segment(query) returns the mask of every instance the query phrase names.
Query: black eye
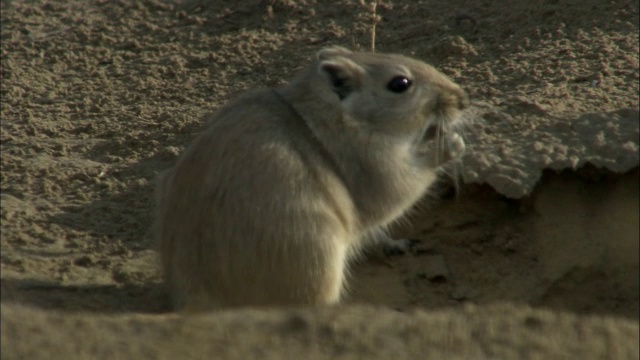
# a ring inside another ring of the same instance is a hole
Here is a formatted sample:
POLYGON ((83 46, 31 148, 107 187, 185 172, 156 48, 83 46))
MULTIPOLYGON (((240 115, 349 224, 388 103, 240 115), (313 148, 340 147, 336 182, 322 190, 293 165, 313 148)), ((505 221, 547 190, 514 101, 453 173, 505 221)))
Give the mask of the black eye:
POLYGON ((391 79, 387 85, 387 89, 395 93, 402 93, 404 92, 411 87, 412 83, 412 81, 406 77, 402 76, 398 76, 391 79))

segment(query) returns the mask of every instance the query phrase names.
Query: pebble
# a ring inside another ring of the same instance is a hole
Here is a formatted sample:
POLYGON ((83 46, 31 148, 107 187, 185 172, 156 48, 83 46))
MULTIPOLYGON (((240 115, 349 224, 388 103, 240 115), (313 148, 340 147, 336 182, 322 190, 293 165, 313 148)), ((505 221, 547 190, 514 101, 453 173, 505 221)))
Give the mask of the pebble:
POLYGON ((435 254, 431 255, 427 255, 423 257, 423 261, 424 265, 418 273, 418 277, 425 278, 433 282, 446 282, 450 275, 450 272, 447 266, 443 256, 439 254, 435 254))

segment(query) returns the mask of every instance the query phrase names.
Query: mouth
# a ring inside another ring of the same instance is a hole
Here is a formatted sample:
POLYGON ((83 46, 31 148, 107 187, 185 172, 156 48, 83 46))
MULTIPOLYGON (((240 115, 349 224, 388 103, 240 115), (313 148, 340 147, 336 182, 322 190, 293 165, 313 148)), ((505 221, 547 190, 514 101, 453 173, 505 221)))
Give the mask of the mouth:
POLYGON ((424 134, 423 139, 423 140, 428 141, 434 140, 435 139, 438 132, 437 126, 435 126, 431 125, 433 126, 428 126, 424 134))
POLYGON ((433 124, 428 126, 424 132, 422 139, 424 142, 437 141, 445 136, 446 132, 443 126, 438 126, 437 124, 433 124))
POLYGON ((420 138, 420 142, 415 146, 416 155, 426 160, 426 165, 435 168, 440 167, 446 163, 461 156, 465 149, 465 144, 461 136, 455 130, 437 123, 428 125, 420 138))

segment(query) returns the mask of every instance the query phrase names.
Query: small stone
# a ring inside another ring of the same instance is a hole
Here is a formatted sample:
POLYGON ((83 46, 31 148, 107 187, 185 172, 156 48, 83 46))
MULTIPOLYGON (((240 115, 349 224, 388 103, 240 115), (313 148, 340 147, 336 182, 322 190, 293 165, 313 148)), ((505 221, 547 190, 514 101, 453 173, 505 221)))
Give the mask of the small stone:
POLYGON ((462 286, 458 286, 450 293, 450 297, 456 301, 471 300, 479 296, 479 292, 478 291, 463 285, 462 286))
POLYGON ((130 274, 129 274, 121 269, 114 269, 112 272, 112 278, 115 282, 120 283, 124 283, 129 282, 130 278, 130 274))
POLYGON ((74 261, 74 265, 83 267, 87 267, 91 266, 94 262, 92 258, 89 256, 85 255, 77 258, 74 261))
POLYGON ((428 279, 430 281, 438 283, 446 282, 449 277, 450 273, 443 256, 439 254, 435 254, 431 255, 426 255, 424 258, 424 266, 418 274, 419 277, 428 279))

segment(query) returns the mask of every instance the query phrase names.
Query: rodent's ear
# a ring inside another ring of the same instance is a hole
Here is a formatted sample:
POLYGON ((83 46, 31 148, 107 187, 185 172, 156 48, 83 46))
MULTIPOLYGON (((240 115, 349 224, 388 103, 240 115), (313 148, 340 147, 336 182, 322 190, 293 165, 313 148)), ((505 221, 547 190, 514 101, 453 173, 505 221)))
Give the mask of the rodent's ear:
POLYGON ((351 60, 344 57, 337 56, 329 60, 321 61, 319 65, 318 70, 320 73, 327 81, 342 101, 353 91, 361 86, 361 80, 365 73, 365 69, 351 60))
POLYGON ((327 47, 320 50, 316 55, 318 60, 321 61, 326 60, 333 57, 339 56, 343 56, 351 54, 351 51, 343 47, 339 46, 330 46, 332 47, 327 47))

